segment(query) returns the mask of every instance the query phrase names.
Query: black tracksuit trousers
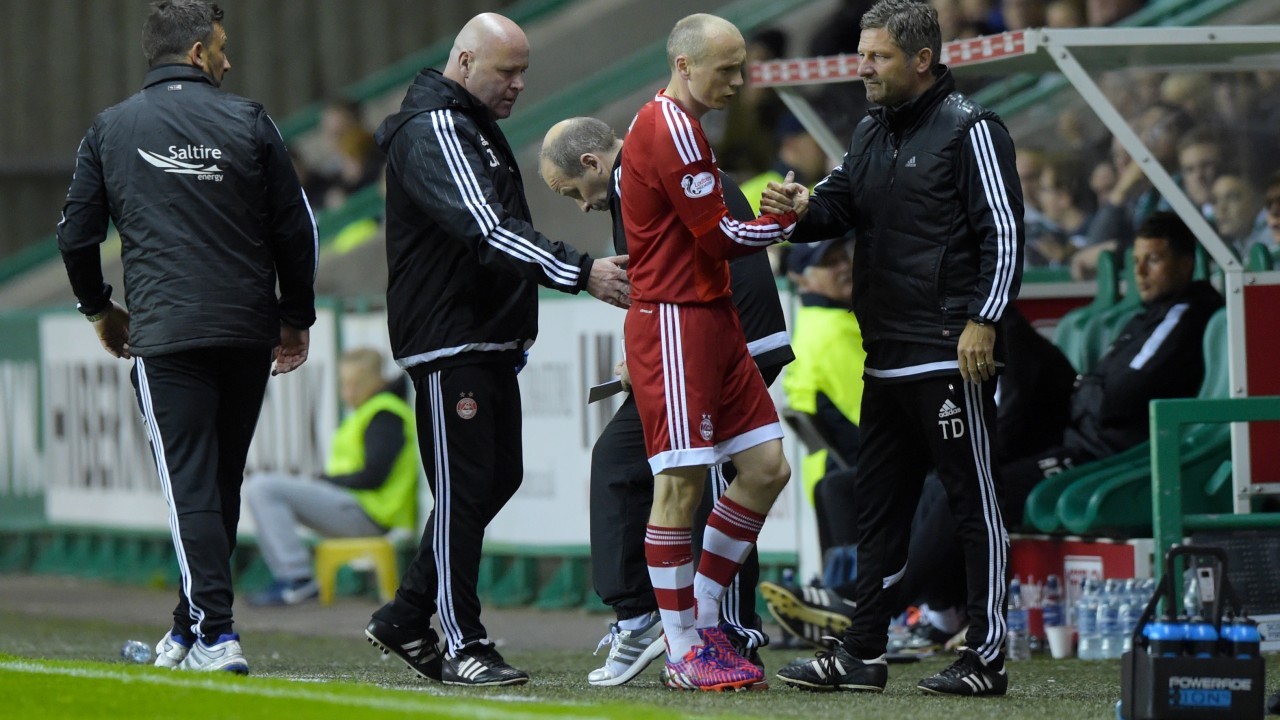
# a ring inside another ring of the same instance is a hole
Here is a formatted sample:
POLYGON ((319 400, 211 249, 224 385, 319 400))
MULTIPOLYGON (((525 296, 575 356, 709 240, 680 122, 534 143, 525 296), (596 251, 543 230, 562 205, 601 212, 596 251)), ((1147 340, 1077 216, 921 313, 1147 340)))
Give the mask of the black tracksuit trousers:
POLYGON ((516 492, 523 477, 521 399, 514 364, 500 362, 444 368, 415 378, 416 416, 420 451, 434 501, 417 554, 405 572, 394 600, 374 613, 374 618, 399 625, 427 628, 433 615, 438 614, 447 654, 452 657, 464 646, 486 640, 477 588, 485 528, 516 492))
POLYGON ((964 383, 957 374, 893 382, 867 381, 862 402, 862 437, 855 488, 858 505, 856 521, 857 553, 856 609, 845 639, 850 653, 867 660, 886 652, 888 622, 901 604, 898 594, 907 563, 911 528, 927 471, 935 466, 956 524, 956 535, 964 553, 970 623, 965 644, 989 662, 1002 653, 1006 629, 1009 540, 1001 514, 990 432, 995 425, 994 382, 964 383))
POLYGON ((198 635, 212 644, 222 634, 233 632, 233 595, 230 556, 235 547, 240 507, 240 492, 248 450, 255 430, 269 375, 270 349, 204 348, 137 359, 131 374, 165 497, 170 509, 169 523, 181 575, 179 600, 174 612, 173 634, 191 641, 198 635))

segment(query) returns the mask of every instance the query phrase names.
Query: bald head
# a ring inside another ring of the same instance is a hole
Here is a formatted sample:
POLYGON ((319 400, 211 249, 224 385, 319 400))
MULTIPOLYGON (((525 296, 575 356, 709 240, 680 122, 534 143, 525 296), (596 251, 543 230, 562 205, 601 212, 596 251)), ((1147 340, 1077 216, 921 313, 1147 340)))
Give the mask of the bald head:
POLYGON ((469 20, 455 38, 443 75, 463 86, 467 91, 488 108, 496 118, 508 118, 519 94, 524 88, 523 75, 529 64, 529 44, 524 31, 512 20, 496 13, 482 13, 469 20))
POLYGON ((540 173, 544 181, 552 191, 575 201, 584 212, 608 210, 608 192, 614 162, 622 146, 607 123, 592 117, 575 117, 556 123, 545 135, 540 154, 540 173))
POLYGON ((725 108, 743 82, 743 73, 747 57, 745 41, 736 27, 722 18, 707 14, 693 14, 677 22, 668 39, 667 51, 671 80, 666 89, 666 94, 676 100, 684 110, 699 119, 709 110, 725 108))
POLYGON ((621 144, 608 124, 598 119, 590 117, 575 117, 556 123, 545 135, 541 150, 541 159, 555 167, 567 177, 576 177, 584 173, 583 155, 594 155, 604 161, 611 168, 617 150, 621 144))
POLYGON ((677 58, 683 56, 694 62, 698 62, 704 59, 712 48, 713 42, 723 36, 728 40, 734 40, 746 46, 740 32, 733 24, 717 16, 703 13, 698 13, 686 17, 677 22, 668 38, 667 47, 667 58, 671 70, 677 70, 677 58))

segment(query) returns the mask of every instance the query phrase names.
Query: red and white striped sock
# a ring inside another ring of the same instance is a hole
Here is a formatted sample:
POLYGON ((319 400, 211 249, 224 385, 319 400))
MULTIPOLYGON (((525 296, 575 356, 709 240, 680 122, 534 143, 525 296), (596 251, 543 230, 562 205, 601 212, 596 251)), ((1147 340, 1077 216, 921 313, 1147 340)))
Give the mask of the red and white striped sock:
POLYGON ((691 528, 665 528, 649 524, 646 529, 645 552, 648 569, 663 625, 669 659, 677 663, 696 645, 702 642, 695 629, 691 528))
POLYGON ((721 597, 756 542, 765 519, 764 515, 751 510, 722 495, 716 502, 708 519, 705 531, 702 552, 693 588, 697 607, 696 628, 715 627, 720 622, 719 609, 721 597))

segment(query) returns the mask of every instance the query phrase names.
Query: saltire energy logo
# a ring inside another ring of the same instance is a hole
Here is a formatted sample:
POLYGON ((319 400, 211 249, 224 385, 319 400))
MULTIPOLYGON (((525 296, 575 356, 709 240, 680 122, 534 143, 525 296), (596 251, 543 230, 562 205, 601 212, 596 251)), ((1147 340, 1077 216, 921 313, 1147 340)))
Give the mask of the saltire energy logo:
POLYGON ((215 148, 209 148, 203 145, 191 146, 182 146, 170 145, 166 156, 139 148, 138 153, 145 161, 167 173, 194 175, 200 180, 209 180, 221 182, 223 178, 223 172, 214 161, 222 159, 222 150, 215 148), (204 163, 191 163, 192 160, 205 161, 204 163))

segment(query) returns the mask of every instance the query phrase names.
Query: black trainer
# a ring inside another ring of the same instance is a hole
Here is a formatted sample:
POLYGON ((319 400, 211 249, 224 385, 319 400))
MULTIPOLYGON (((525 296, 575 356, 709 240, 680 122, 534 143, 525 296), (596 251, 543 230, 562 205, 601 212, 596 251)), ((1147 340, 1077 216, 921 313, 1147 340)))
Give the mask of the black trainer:
POLYGON ((829 691, 838 690, 869 692, 882 692, 887 684, 888 670, 884 655, 872 660, 863 660, 853 657, 838 639, 827 637, 832 649, 818 652, 815 658, 801 658, 793 661, 778 671, 776 676, 788 685, 802 689, 829 691))
POLYGON ((1003 654, 990 663, 984 663, 976 652, 968 648, 961 648, 959 652, 960 657, 950 666, 933 676, 922 679, 918 686, 924 692, 939 695, 976 696, 1000 696, 1006 693, 1008 686, 1008 676, 1004 666, 1003 654))
POLYGON ((445 658, 442 677, 444 685, 481 686, 499 686, 522 685, 529 681, 528 673, 510 666, 496 649, 492 643, 474 643, 461 649, 454 658, 445 658))
POLYGON ((855 604, 824 588, 809 586, 790 588, 763 580, 757 587, 766 602, 767 609, 785 633, 818 648, 826 648, 823 638, 830 636, 842 636, 851 623, 851 618, 855 604))
POLYGON ((385 654, 393 654, 401 660, 412 670, 423 678, 438 681, 442 681, 442 658, 438 644, 438 636, 433 629, 427 628, 425 635, 394 624, 373 618, 367 626, 365 634, 370 644, 381 650, 385 654))

